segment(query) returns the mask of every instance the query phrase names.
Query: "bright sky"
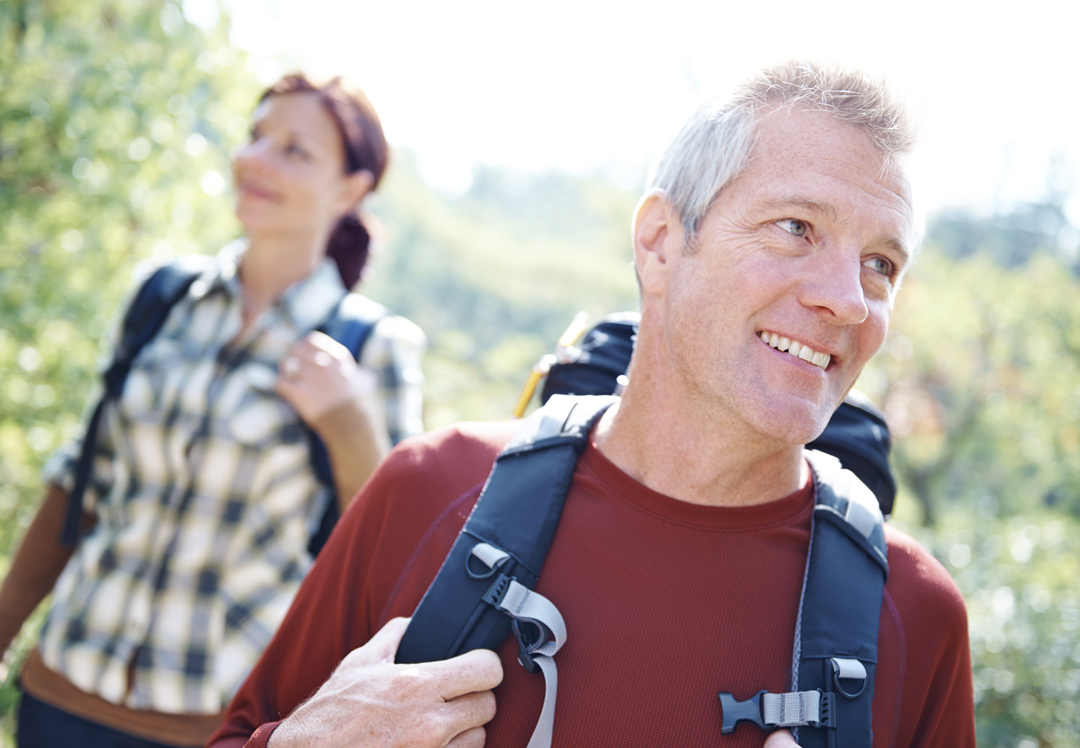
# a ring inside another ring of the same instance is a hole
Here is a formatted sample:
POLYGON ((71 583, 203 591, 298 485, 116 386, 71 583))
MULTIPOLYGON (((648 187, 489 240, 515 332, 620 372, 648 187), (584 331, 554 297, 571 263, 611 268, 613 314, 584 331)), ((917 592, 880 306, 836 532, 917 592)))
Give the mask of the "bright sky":
MULTIPOLYGON (((1016 200, 1042 197, 1052 157, 1064 158, 1063 178, 1078 196, 1069 207, 1073 223, 1080 226, 1080 56, 1075 48, 1080 5, 1072 0, 999 1, 914 0, 894 6, 864 0, 699 2, 684 0, 546 0, 541 4, 504 0, 226 0, 234 13, 234 40, 253 54, 260 76, 268 80, 297 66, 317 74, 343 73, 363 86, 379 111, 391 144, 415 151, 427 181, 446 190, 464 189, 477 162, 525 170, 562 169, 585 175, 601 169, 626 185, 638 184, 664 144, 707 89, 730 86, 756 67, 796 56, 823 57, 857 63, 885 75, 906 94, 921 118, 922 143, 913 168, 919 194, 927 210, 955 204, 986 210, 1016 200)), ((208 0, 185 0, 188 16, 197 15, 208 0)))

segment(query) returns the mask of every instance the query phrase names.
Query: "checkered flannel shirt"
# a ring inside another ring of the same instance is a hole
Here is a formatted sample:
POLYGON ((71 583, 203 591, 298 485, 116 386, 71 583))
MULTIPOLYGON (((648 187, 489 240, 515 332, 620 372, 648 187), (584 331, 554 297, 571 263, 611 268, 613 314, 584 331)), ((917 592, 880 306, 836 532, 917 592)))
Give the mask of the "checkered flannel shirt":
MULTIPOLYGON (((93 478, 84 501, 98 515, 98 523, 81 541, 57 584, 39 646, 46 664, 84 690, 126 707, 173 713, 216 713, 226 706, 279 624, 311 562, 305 546, 332 495, 311 470, 307 437, 295 410, 272 391, 280 360, 292 344, 324 321, 346 292, 330 260, 323 262, 311 276, 288 289, 239 347, 225 348, 241 329, 241 291, 236 271, 243 245, 229 245, 173 308, 164 327, 136 358, 120 401, 108 405, 99 434, 93 478)), ((389 427, 395 439, 421 431, 421 359, 426 344, 422 331, 403 317, 386 317, 377 324, 364 347, 361 362, 378 372, 389 427)), ((78 442, 59 452, 44 469, 45 480, 71 489, 78 442)))

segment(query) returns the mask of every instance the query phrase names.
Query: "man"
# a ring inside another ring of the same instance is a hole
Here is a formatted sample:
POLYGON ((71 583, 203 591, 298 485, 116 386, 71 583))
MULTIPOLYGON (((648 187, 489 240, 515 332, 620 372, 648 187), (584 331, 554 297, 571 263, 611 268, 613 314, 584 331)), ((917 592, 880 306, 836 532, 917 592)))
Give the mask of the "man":
MULTIPOLYGON (((911 143, 902 113, 878 87, 856 74, 816 65, 790 64, 766 71, 745 84, 731 101, 695 114, 667 150, 634 217, 632 235, 643 313, 625 394, 600 420, 579 463, 537 591, 557 603, 566 619, 569 640, 558 655, 559 691, 552 743, 557 746, 761 746, 767 736, 750 725, 723 736, 717 693, 787 692, 815 487, 801 446, 815 437, 884 339, 895 296, 915 247, 911 202, 900 159, 911 143)), ((405 622, 435 574, 481 489, 496 453, 516 430, 512 424, 464 424, 413 440, 396 449, 364 489, 298 596, 283 626, 234 703, 212 746, 389 746, 525 746, 542 707, 544 683, 515 663, 516 643, 509 637, 496 654, 479 650, 445 662, 408 667, 391 664, 405 622)), ((908 537, 887 528, 889 573, 881 608, 873 718, 874 746, 975 746, 971 674, 964 603, 945 569, 908 537)), ((783 730, 769 737, 769 747, 793 744, 783 730)))

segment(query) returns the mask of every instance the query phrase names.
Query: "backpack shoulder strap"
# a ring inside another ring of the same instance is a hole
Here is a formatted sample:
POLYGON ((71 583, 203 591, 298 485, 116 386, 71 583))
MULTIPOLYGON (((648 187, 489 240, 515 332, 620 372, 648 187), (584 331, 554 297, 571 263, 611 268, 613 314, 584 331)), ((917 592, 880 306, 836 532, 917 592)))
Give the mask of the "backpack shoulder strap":
POLYGON ((415 611, 395 657, 400 664, 440 660, 478 648, 496 649, 512 628, 519 645, 519 662, 531 672, 543 672, 546 698, 527 748, 548 748, 551 744, 558 676, 553 657, 566 641, 565 623, 554 603, 533 591, 556 531, 578 458, 586 446, 591 428, 616 398, 608 396, 557 396, 533 413, 496 460, 479 499, 439 571, 415 611))
POLYGON ((875 496, 849 471, 841 468, 838 459, 820 452, 805 452, 815 472, 816 495, 811 544, 800 610, 796 658, 798 691, 819 690, 831 696, 834 727, 802 730, 799 738, 804 748, 872 745, 872 707, 881 604, 888 567, 882 515, 875 496))
MULTIPOLYGON (((347 293, 318 329, 346 347, 358 362, 364 346, 378 322, 391 314, 390 310, 378 303, 356 293, 347 293)), ((316 556, 325 544, 340 515, 331 465, 325 445, 313 430, 304 424, 308 440, 311 464, 318 480, 331 491, 331 497, 317 527, 310 536, 307 548, 312 557, 316 556)))
POLYGON ((724 733, 732 732, 739 721, 749 721, 767 729, 789 727, 797 730, 796 738, 804 748, 872 746, 872 705, 881 601, 888 570, 883 518, 875 496, 831 454, 808 450, 804 453, 814 470, 816 498, 810 544, 797 624, 793 660, 793 693, 773 694, 762 691, 747 701, 737 703, 730 693, 721 693, 724 733))
POLYGON ((318 329, 345 346, 353 355, 354 359, 359 360, 364 344, 379 321, 392 313, 386 307, 357 293, 347 293, 318 329))
POLYGON ((498 572, 532 590, 554 537, 577 460, 585 447, 590 429, 616 398, 594 396, 578 397, 558 395, 532 413, 495 461, 481 495, 438 573, 421 600, 404 635, 396 658, 401 664, 442 660, 477 648, 496 649, 510 631, 510 620, 484 600, 498 572), (474 557, 474 547, 486 545, 505 555, 495 569, 486 569, 474 557))
POLYGON ((92 471, 93 458, 100 421, 106 401, 120 397, 133 361, 139 352, 161 329, 171 309, 213 260, 208 256, 190 255, 180 257, 154 271, 139 288, 123 317, 119 340, 115 347, 112 360, 103 375, 104 393, 93 411, 82 442, 74 473, 74 486, 69 496, 61 540, 66 546, 73 546, 77 539, 82 513, 83 499, 92 471))

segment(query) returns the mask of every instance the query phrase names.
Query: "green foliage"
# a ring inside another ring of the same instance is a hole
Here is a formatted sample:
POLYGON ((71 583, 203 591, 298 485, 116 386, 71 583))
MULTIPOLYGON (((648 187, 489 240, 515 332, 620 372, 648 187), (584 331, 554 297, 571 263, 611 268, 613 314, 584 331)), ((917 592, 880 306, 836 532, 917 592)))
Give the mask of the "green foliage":
POLYGON ((883 404, 896 440, 893 465, 922 508, 924 521, 931 524, 947 502, 971 508, 992 506, 997 513, 1012 514, 1051 506, 1080 515, 1080 309, 1080 282, 1058 256, 1039 254, 1020 267, 1007 270, 980 253, 964 260, 950 260, 932 243, 904 283, 887 346, 860 381, 860 386, 883 404))
POLYGON ((376 256, 373 276, 364 282, 362 290, 418 323, 428 334, 432 345, 425 362, 427 381, 425 422, 429 428, 469 419, 509 418, 529 368, 547 351, 582 308, 596 318, 610 312, 637 308, 637 290, 630 258, 628 222, 636 197, 599 179, 582 179, 556 174, 527 177, 483 169, 469 192, 455 199, 434 193, 423 184, 408 153, 398 154, 374 208, 385 226, 385 248, 376 256))
MULTIPOLYGON (((188 22, 176 3, 163 0, 106 0, 99 2, 12 0, 0 4, 0 216, 0 432, 0 574, 7 570, 6 556, 37 505, 40 466, 53 450, 79 431, 79 416, 92 385, 105 333, 130 285, 134 266, 142 259, 162 260, 179 253, 213 251, 237 231, 229 200, 221 198, 228 181, 227 151, 243 137, 257 88, 221 28, 206 32, 188 22)), ((0 669, 0 715, 7 714, 15 695, 5 666, 0 669)), ((15 650, 24 652, 36 626, 29 624, 15 650)), ((10 731, 10 714, 0 724, 0 746, 10 731)))
POLYGON ((945 514, 937 533, 918 532, 919 539, 943 561, 963 591, 968 608, 974 674, 978 743, 983 748, 1039 747, 1074 748, 1080 745, 1080 714, 1075 697, 1080 688, 1080 598, 1075 581, 1080 575, 1080 521, 1053 513, 1041 512, 1004 518, 953 509, 945 514))

